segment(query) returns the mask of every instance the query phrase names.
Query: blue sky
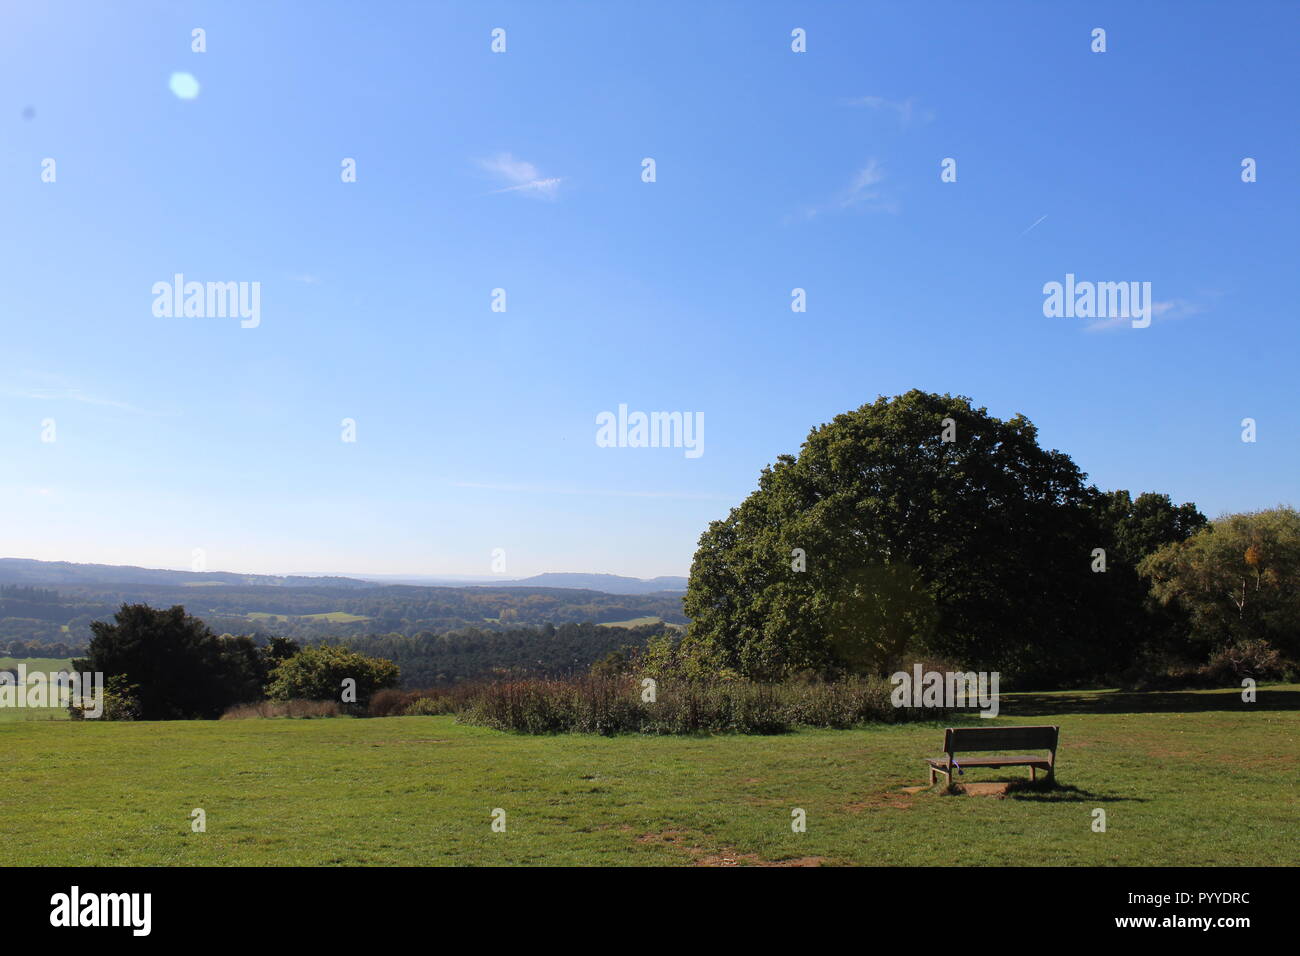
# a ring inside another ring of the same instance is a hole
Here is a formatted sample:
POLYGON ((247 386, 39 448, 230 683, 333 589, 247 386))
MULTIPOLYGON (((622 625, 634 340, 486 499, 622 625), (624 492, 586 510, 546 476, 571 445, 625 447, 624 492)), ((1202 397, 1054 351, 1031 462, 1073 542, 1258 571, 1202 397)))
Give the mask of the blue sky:
POLYGON ((186 568, 199 547, 214 571, 490 574, 493 549, 504 549, 507 576, 582 569, 643 576, 686 573, 699 533, 753 489, 759 470, 839 412, 913 387, 966 394, 1001 418, 1023 411, 1101 487, 1165 491, 1211 514, 1297 502, 1296 301, 1300 159, 1296 4, 451 4, 61 2, 5 6, 0 25, 0 556, 186 568), (1158 313, 1148 329, 1044 316, 1042 286, 1070 274, 1097 281, 1150 281, 1158 313), (705 454, 690 460, 681 449, 596 447, 595 417, 619 407, 704 413, 705 454), (151 287, 179 272, 188 280, 261 282, 260 326, 244 329, 235 318, 156 318, 151 287), (199 95, 184 101, 168 88, 177 71, 198 79, 199 95), (957 159, 957 183, 939 181, 944 157, 957 159), (1258 420, 1258 441, 1241 442, 1242 418, 1258 420), (1092 28, 1107 30, 1107 52, 1090 52, 1092 28), (807 312, 790 311, 792 288, 807 289, 807 312), (1258 182, 1241 182, 1242 158, 1257 160, 1258 182), (206 30, 207 53, 191 53, 192 28, 206 30), (807 30, 807 53, 790 51, 793 28, 807 30), (340 181, 343 158, 357 160, 357 182, 340 181), (507 312, 490 311, 492 289, 506 289, 507 312), (641 182, 642 158, 655 158, 657 182, 641 182), (357 442, 341 442, 342 419, 357 421, 357 442), (56 160, 56 182, 41 182, 42 159, 56 160), (496 27, 506 29, 506 53, 489 50, 496 27))

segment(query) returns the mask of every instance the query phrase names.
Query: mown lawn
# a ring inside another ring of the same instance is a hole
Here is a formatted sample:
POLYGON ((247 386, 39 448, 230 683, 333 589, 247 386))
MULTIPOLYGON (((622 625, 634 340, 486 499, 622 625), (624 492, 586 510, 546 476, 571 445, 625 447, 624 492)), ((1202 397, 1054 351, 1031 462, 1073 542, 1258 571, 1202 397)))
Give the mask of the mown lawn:
MULTIPOLYGON (((38 672, 48 674, 71 669, 71 658, 24 658, 0 657, 0 670, 16 670, 19 664, 25 665, 28 675, 38 672)), ((0 723, 4 722, 38 720, 69 720, 67 709, 59 707, 39 708, 15 707, 0 707, 0 723)))
MULTIPOLYGON (((1059 789, 991 796, 903 790, 926 783, 923 761, 942 745, 941 723, 846 731, 805 731, 776 737, 523 737, 462 725, 447 717, 144 723, 22 722, 0 724, 0 863, 70 865, 137 864, 477 864, 662 864, 790 862, 841 864, 1293 865, 1300 857, 1300 686, 1262 687, 1258 704, 1243 704, 1235 691, 1130 695, 1107 693, 1005 696, 999 722, 1060 724, 1059 789), (190 832, 190 811, 206 810, 207 833, 190 832), (791 809, 806 810, 807 832, 791 832, 791 809), (492 833, 490 813, 506 810, 507 832, 492 833), (1107 832, 1092 831, 1094 808, 1106 811, 1107 832)), ((968 773, 966 781, 1014 780, 1028 774, 1011 770, 968 773)))
MULTIPOLYGON (((24 721, 47 721, 56 720, 63 721, 71 719, 66 708, 56 707, 46 707, 42 708, 34 707, 0 707, 0 723, 24 721)), ((0 759, 3 759, 3 751, 0 751, 0 759)))
POLYGON ((0 657, 0 669, 8 669, 15 670, 19 664, 25 665, 28 673, 40 672, 47 673, 70 669, 72 658, 24 658, 0 657))

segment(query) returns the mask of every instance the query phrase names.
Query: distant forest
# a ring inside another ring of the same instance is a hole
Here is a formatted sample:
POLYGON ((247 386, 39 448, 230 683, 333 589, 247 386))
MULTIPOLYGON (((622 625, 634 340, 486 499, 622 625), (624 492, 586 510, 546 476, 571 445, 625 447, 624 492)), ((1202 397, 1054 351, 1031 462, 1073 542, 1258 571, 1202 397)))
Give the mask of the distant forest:
POLYGON ((662 624, 626 628, 569 623, 495 631, 472 628, 436 635, 377 635, 346 641, 348 648, 365 655, 390 660, 399 665, 401 687, 408 689, 432 688, 481 679, 536 677, 557 678, 588 673, 592 664, 621 652, 625 658, 632 649, 643 650, 650 638, 672 629, 662 624))
POLYGON ((641 595, 618 595, 568 588, 371 586, 315 587, 124 585, 111 584, 50 587, 0 585, 0 656, 67 656, 83 651, 89 639, 91 621, 110 619, 122 603, 143 602, 159 608, 182 605, 218 633, 247 634, 259 639, 282 635, 305 643, 326 640, 360 645, 358 639, 372 635, 410 637, 420 634, 515 632, 527 626, 614 623, 649 618, 685 625, 681 593, 663 592, 641 595))

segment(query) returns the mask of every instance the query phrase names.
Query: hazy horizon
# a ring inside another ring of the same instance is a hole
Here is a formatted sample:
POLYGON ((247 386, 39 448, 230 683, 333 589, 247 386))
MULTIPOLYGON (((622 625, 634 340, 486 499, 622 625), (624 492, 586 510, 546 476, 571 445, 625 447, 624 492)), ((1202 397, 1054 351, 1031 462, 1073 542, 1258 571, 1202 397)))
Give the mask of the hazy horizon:
POLYGON ((202 570, 180 566, 169 567, 145 565, 127 561, 117 562, 79 561, 68 559, 48 559, 19 555, 0 554, 0 560, 23 560, 82 565, 138 568, 144 570, 152 570, 204 574, 208 573, 247 574, 283 577, 333 577, 375 581, 392 580, 431 580, 452 582, 461 581, 468 583, 514 582, 545 575, 610 576, 646 582, 662 578, 688 578, 687 574, 644 577, 614 574, 598 570, 564 570, 550 569, 532 574, 519 575, 463 574, 428 574, 421 572, 406 572, 388 573, 333 571, 253 571, 242 568, 207 567, 202 570))

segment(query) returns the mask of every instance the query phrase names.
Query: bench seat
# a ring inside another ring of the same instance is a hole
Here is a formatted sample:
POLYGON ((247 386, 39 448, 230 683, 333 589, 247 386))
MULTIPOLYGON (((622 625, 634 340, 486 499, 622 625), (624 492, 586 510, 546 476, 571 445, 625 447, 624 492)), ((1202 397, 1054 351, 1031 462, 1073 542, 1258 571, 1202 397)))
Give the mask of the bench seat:
MULTIPOLYGON (((1034 766, 1045 769, 1049 769, 1053 765, 1047 757, 1026 755, 1023 756, 956 757, 955 762, 959 767, 980 767, 999 768, 1009 766, 1034 766)), ((947 766, 947 757, 928 758, 929 764, 933 767, 946 770, 947 766)))

